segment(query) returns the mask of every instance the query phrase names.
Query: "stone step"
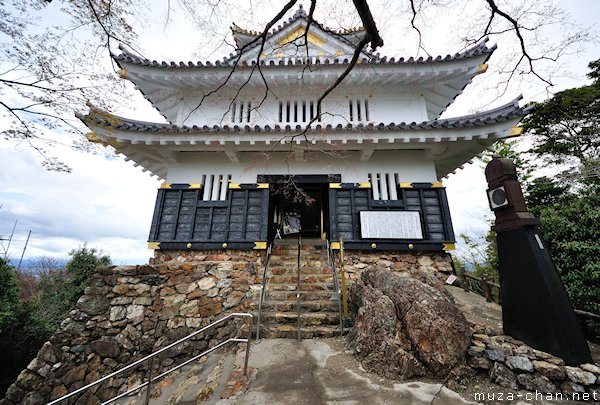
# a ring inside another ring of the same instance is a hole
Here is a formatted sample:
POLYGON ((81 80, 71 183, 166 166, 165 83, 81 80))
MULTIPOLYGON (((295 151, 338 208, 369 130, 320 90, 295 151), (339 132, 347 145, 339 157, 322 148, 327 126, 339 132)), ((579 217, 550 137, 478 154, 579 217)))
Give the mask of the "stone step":
MULTIPOLYGON (((300 318, 300 322, 301 326, 335 325, 339 324, 339 312, 308 312, 302 313, 301 311, 300 318)), ((283 312, 263 311, 261 314, 261 322, 268 325, 279 324, 292 324, 296 325, 297 321, 297 312, 283 312)))
MULTIPOLYGON (((297 329, 295 325, 269 325, 261 324, 261 338, 282 338, 293 339, 297 338, 297 329)), ((340 327, 332 325, 321 325, 317 326, 302 326, 300 329, 300 339, 308 339, 320 337, 334 337, 340 335, 340 327)))
MULTIPOLYGON (((300 275, 300 283, 308 285, 309 284, 329 284, 333 285, 333 276, 330 274, 321 274, 319 275, 316 274, 312 275, 300 275)), ((267 285, 272 284, 292 284, 296 285, 298 280, 298 275, 273 275, 267 278, 267 285)))
MULTIPOLYGON (((336 291, 331 283, 300 283, 300 292, 321 291, 336 291)), ((296 283, 292 284, 284 283, 286 284, 268 283, 266 289, 267 294, 272 291, 296 291, 297 287, 296 283)))
MULTIPOLYGON (((326 312, 338 312, 338 304, 337 300, 315 300, 313 301, 301 301, 300 303, 301 313, 306 311, 313 312, 323 311, 326 312)), ((265 300, 262 305, 262 310, 265 311, 275 310, 280 312, 291 311, 296 311, 296 301, 277 301, 265 300)), ((258 299, 250 303, 250 310, 254 312, 258 311, 258 299)))
MULTIPOLYGON (((298 266, 297 258, 283 259, 271 257, 269 264, 269 268, 280 267, 292 270, 296 270, 298 266)), ((315 259, 301 258, 300 264, 300 268, 318 268, 329 267, 329 263, 327 259, 319 257, 315 257, 315 259)))
MULTIPOLYGON (((303 301, 326 300, 337 300, 337 296, 335 292, 330 290, 324 290, 304 291, 300 290, 300 300, 303 301)), ((266 295, 266 299, 273 301, 296 301, 296 292, 294 287, 294 290, 280 291, 282 290, 267 290, 266 295)), ((255 298, 256 300, 258 297, 258 293, 255 298)))
MULTIPOLYGON (((279 276, 288 274, 293 275, 298 274, 298 269, 295 265, 290 267, 282 266, 269 266, 269 272, 274 275, 279 275, 279 276)), ((328 266, 319 267, 307 266, 300 266, 300 274, 332 274, 331 268, 328 266)))

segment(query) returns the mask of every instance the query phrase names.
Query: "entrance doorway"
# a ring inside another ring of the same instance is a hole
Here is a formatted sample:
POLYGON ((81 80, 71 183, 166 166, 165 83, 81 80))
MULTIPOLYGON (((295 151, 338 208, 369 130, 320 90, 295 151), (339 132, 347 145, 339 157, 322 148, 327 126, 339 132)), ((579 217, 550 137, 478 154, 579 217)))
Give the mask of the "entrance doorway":
POLYGON ((319 189, 310 188, 305 185, 299 185, 298 190, 293 190, 297 195, 275 195, 275 202, 277 206, 278 225, 281 225, 280 234, 281 237, 295 236, 299 233, 305 238, 322 238, 324 231, 323 216, 324 218, 323 208, 324 192, 323 187, 319 189))
POLYGON ((300 234, 302 238, 319 239, 326 239, 328 227, 328 195, 329 183, 339 181, 340 175, 312 175, 282 176, 271 175, 269 176, 258 176, 258 182, 268 182, 270 186, 270 219, 269 224, 270 234, 274 238, 295 238, 300 234))

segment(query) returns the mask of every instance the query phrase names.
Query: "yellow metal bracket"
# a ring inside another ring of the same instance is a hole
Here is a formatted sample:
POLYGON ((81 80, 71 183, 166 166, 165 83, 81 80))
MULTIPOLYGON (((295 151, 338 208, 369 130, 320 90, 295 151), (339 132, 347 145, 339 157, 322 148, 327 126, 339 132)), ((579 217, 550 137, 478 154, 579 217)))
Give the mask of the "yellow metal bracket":
POLYGON ((148 245, 148 249, 151 249, 156 250, 160 249, 160 242, 149 242, 148 245))
POLYGON ((257 241, 259 242, 254 242, 254 246, 255 245, 253 249, 258 250, 262 250, 267 249, 267 242, 265 241, 257 241))
POLYGON ((508 137, 520 136, 523 132, 523 127, 519 127, 515 126, 516 127, 512 127, 511 131, 508 135, 508 137))
POLYGON ((488 70, 489 66, 490 65, 483 63, 485 64, 480 64, 478 67, 478 71, 477 69, 476 74, 482 74, 486 72, 488 70))
POLYGON ((400 188, 413 188, 412 182, 400 182, 399 185, 400 188))
POLYGON ((444 243, 443 242, 442 247, 444 251, 455 250, 455 244, 453 243, 444 243))

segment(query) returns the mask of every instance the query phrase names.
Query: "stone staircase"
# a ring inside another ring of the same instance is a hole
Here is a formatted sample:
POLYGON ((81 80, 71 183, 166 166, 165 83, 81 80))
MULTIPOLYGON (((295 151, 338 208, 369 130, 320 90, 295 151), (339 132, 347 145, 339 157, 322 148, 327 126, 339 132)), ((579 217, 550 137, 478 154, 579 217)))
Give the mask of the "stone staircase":
MULTIPOLYGON (((328 263, 327 249, 324 241, 318 240, 304 240, 302 246, 300 260, 300 338, 304 339, 316 337, 330 337, 339 335, 340 331, 339 318, 339 310, 336 292, 334 287, 332 270, 328 263)), ((296 293, 297 283, 297 259, 298 249, 297 240, 276 240, 272 250, 269 269, 267 275, 266 292, 262 307, 261 318, 261 338, 296 338, 298 332, 297 321, 298 317, 296 293)), ((256 290, 251 305, 253 313, 257 316, 260 290, 256 290)), ((259 274, 262 278, 262 269, 259 274)))

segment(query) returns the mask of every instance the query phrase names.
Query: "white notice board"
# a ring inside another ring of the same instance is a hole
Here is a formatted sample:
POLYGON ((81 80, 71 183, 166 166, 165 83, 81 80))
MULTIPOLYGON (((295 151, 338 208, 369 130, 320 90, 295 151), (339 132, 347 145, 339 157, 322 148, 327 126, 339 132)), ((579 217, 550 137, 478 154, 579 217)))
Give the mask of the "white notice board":
POLYGON ((415 211, 360 211, 361 231, 361 237, 371 239, 423 239, 423 236, 419 212, 415 211))

